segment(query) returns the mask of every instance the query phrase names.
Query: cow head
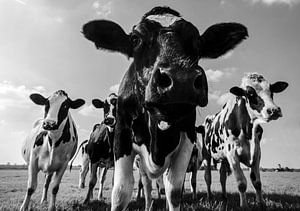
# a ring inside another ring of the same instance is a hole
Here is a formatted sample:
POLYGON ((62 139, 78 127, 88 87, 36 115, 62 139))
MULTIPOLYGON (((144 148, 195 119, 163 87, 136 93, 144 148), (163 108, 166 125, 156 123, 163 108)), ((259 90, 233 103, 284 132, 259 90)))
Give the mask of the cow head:
POLYGON ((203 69, 198 64, 199 58, 217 58, 233 48, 248 36, 247 29, 243 25, 236 23, 226 23, 216 24, 210 27, 201 35, 196 27, 191 23, 182 18, 179 13, 167 7, 155 7, 144 15, 139 23, 133 27, 131 32, 127 35, 124 31, 118 24, 107 20, 97 20, 89 22, 83 26, 83 33, 86 38, 93 42, 97 48, 120 52, 129 57, 133 57, 133 62, 132 67, 136 75, 138 93, 141 95, 142 103, 147 110, 159 119, 165 122, 171 122, 192 112, 196 106, 205 107, 208 102, 208 93, 207 80, 203 69))
POLYGON ((78 99, 74 101, 70 99, 66 93, 62 90, 61 90, 54 92, 50 97, 46 98, 41 95, 37 93, 32 94, 31 93, 30 98, 35 104, 45 106, 43 125, 42 125, 45 130, 56 130, 60 127, 61 123, 65 120, 68 115, 68 112, 70 108, 72 109, 76 109, 82 106, 85 102, 83 99, 78 99))
POLYGON ((230 89, 231 93, 237 96, 242 96, 247 99, 247 103, 251 112, 255 117, 263 122, 268 122, 271 120, 275 120, 282 116, 281 108, 274 103, 273 98, 273 93, 279 93, 283 91, 288 87, 288 83, 279 81, 273 84, 271 84, 261 75, 257 73, 249 73, 242 79, 242 83, 240 87, 234 87, 230 89))
POLYGON ((115 93, 111 93, 108 98, 105 99, 104 102, 99 99, 93 99, 92 102, 95 108, 103 108, 104 114, 104 124, 110 127, 112 127, 115 125, 116 121, 116 110, 117 100, 117 96, 115 93))

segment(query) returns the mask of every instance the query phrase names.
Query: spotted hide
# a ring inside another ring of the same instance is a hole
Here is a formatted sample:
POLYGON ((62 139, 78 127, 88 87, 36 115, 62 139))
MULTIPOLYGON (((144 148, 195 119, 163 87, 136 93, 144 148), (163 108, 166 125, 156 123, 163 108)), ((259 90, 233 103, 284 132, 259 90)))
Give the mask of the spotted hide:
POLYGON ((281 92, 287 88, 288 84, 285 82, 278 82, 271 84, 261 75, 257 73, 249 73, 242 79, 242 83, 240 87, 234 87, 229 90, 232 94, 221 111, 214 115, 206 117, 204 124, 204 150, 203 154, 208 164, 205 173, 205 178, 208 189, 208 195, 210 196, 211 175, 210 168, 210 163, 211 157, 216 161, 221 163, 220 172, 220 178, 222 189, 223 198, 226 203, 226 181, 227 175, 233 172, 237 182, 238 190, 240 194, 240 206, 246 208, 247 204, 245 192, 247 187, 247 182, 240 165, 242 163, 251 169, 250 174, 251 181, 256 191, 256 199, 261 206, 265 206, 261 191, 261 183, 259 170, 261 154, 260 141, 262 137, 263 130, 260 124, 275 120, 282 116, 281 109, 273 102, 273 94, 281 92))
MULTIPOLYGON (((133 172, 133 162, 136 152, 140 155, 143 167, 149 178, 157 178, 165 172, 164 180, 167 202, 170 210, 180 210, 182 184, 194 143, 196 139, 196 133, 194 128, 196 115, 196 106, 206 107, 208 101, 207 94, 207 82, 204 70, 198 64, 200 58, 217 58, 233 48, 247 37, 247 30, 243 25, 236 23, 222 23, 211 26, 201 35, 195 26, 181 17, 179 13, 167 7, 155 7, 144 15, 139 23, 132 27, 132 31, 128 34, 116 23, 106 20, 95 20, 84 25, 82 30, 85 37, 94 43, 96 48, 119 52, 133 58, 132 63, 123 78, 119 87, 114 146, 115 166, 115 173, 114 186, 112 192, 112 210, 125 210, 131 198, 134 183, 133 172)), ((150 208, 150 204, 146 204, 146 210, 150 208)))
POLYGON ((68 163, 75 153, 77 147, 78 139, 76 127, 75 123, 70 114, 69 109, 76 109, 83 105, 85 101, 81 99, 71 100, 65 92, 60 90, 46 98, 39 94, 31 94, 30 98, 36 105, 43 105, 45 110, 43 119, 37 121, 24 142, 22 149, 22 155, 28 166, 28 183, 26 195, 20 210, 27 210, 31 196, 36 191, 38 174, 40 170, 45 173, 46 179, 43 190, 41 203, 47 201, 47 191, 52 178, 52 196, 49 205, 49 210, 55 210, 55 202, 60 183, 68 163))

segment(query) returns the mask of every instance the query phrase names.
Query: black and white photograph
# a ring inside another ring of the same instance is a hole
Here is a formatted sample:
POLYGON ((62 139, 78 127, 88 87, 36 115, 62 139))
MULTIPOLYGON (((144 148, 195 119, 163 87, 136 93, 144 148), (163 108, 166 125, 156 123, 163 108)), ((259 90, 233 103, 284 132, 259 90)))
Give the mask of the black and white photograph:
POLYGON ((265 210, 284 211, 300 210, 300 61, 300 0, 0 0, 0 210, 38 211, 42 210, 55 211, 167 211, 217 210, 224 211, 265 210))

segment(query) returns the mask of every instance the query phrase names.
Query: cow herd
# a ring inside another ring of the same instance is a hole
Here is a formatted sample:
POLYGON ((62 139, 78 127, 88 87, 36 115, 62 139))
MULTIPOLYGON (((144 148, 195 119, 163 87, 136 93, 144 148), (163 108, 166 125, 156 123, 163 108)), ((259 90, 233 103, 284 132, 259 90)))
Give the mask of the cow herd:
POLYGON ((114 167, 111 198, 111 210, 125 210, 131 199, 134 185, 133 168, 134 162, 139 169, 140 185, 144 189, 145 201, 145 210, 150 210, 152 205, 151 192, 152 179, 157 179, 159 192, 165 194, 168 210, 180 210, 182 193, 186 172, 192 172, 191 183, 194 198, 196 194, 196 173, 204 160, 208 199, 211 198, 211 162, 220 163, 220 178, 223 200, 226 205, 226 178, 232 172, 236 180, 240 198, 240 207, 247 208, 246 194, 247 182, 240 165, 242 163, 251 169, 250 175, 251 181, 256 191, 256 198, 261 207, 265 206, 262 194, 259 168, 261 155, 260 142, 263 131, 261 124, 277 119, 282 116, 281 109, 273 101, 274 94, 287 89, 288 83, 284 82, 269 83, 260 73, 250 73, 245 75, 240 86, 235 86, 230 89, 231 96, 217 114, 206 117, 203 124, 196 127, 196 106, 205 107, 208 102, 208 87, 205 72, 199 64, 201 58, 218 58, 234 48, 248 36, 247 28, 240 23, 222 23, 212 25, 201 34, 193 24, 187 21, 176 11, 168 7, 155 7, 144 15, 128 35, 118 24, 108 20, 97 20, 86 23, 81 31, 85 37, 94 43, 97 49, 121 53, 133 59, 121 82, 118 94, 111 94, 103 101, 95 98, 92 102, 93 106, 104 109, 104 120, 93 127, 89 140, 83 142, 77 150, 78 140, 76 126, 68 109, 77 109, 85 103, 83 99, 71 100, 65 92, 60 90, 46 98, 39 94, 33 94, 29 97, 35 104, 44 106, 44 116, 34 124, 33 128, 27 137, 22 148, 22 154, 28 166, 28 182, 26 195, 20 210, 27 210, 31 196, 37 187, 37 176, 40 169, 46 176, 42 198, 42 202, 46 201, 48 188, 52 180, 53 187, 48 210, 55 210, 55 202, 60 182, 69 162, 81 151, 83 160, 80 172, 79 186, 83 187, 87 171, 90 167, 90 178, 87 195, 84 202, 88 204, 93 195, 93 190, 97 180, 97 169, 100 168, 100 185, 98 199, 102 197, 103 183, 108 168, 114 167))

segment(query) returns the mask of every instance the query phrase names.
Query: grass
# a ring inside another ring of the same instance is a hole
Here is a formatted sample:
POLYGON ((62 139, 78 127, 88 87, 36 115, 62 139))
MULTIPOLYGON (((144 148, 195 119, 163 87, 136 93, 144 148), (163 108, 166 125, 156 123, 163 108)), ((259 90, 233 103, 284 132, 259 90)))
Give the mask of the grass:
MULTIPOLYGON (((268 210, 300 210, 300 172, 262 172, 262 177, 264 196, 268 210)), ((66 172, 63 178, 57 198, 57 210, 74 210, 83 211, 106 210, 110 210, 110 206, 111 180, 112 172, 108 171, 107 179, 104 188, 104 200, 99 201, 95 200, 88 205, 82 205, 87 189, 77 189, 78 177, 78 170, 70 172, 66 172)), ((0 210, 18 210, 23 200, 26 191, 27 175, 27 170, 0 170, 0 210)), ((212 188, 214 196, 211 201, 207 201, 206 196, 206 187, 203 178, 203 171, 199 171, 197 179, 197 191, 198 189, 197 199, 193 200, 189 188, 188 180, 185 181, 186 192, 183 197, 182 206, 182 210, 215 210, 221 208, 221 197, 219 181, 217 172, 213 171, 213 179, 212 188)), ((233 176, 230 176, 227 181, 228 199, 227 210, 239 210, 239 197, 233 176)), ((43 176, 40 172, 38 187, 32 198, 31 210, 47 210, 47 204, 41 205, 39 203, 42 191, 42 184, 44 180, 43 176)), ((248 176, 249 172, 244 172, 247 177, 248 184, 247 193, 247 198, 250 210, 257 210, 260 208, 256 205, 254 190, 250 183, 250 180, 248 176)), ((164 210, 166 202, 164 196, 160 201, 157 197, 156 190, 152 190, 154 201, 153 206, 153 210, 164 210)), ((134 196, 127 210, 143 210, 144 204, 144 200, 136 201, 134 196)), ((98 187, 96 187, 94 193, 95 198, 97 195, 98 187)), ((137 189, 137 184, 135 184, 133 196, 137 189)), ((135 179, 138 173, 135 172, 135 179)), ((86 183, 88 183, 88 177, 86 183)))

